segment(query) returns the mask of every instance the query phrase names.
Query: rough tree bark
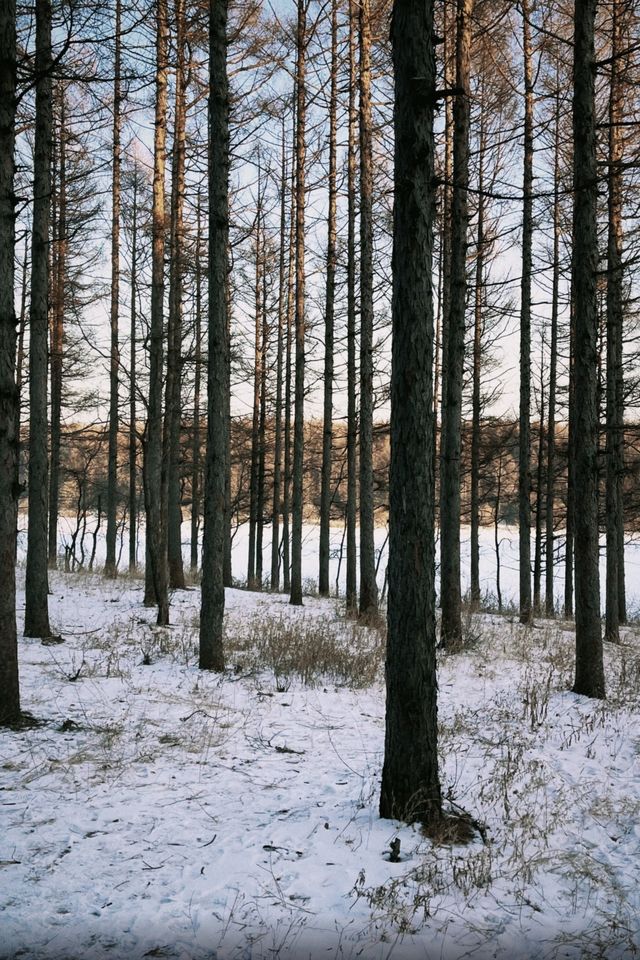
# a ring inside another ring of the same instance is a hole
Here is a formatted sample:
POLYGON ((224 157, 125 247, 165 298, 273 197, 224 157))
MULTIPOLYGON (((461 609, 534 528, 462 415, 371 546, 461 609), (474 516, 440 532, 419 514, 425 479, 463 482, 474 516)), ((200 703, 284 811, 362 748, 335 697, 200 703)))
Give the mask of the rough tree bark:
POLYGON ((195 307, 194 330, 194 386, 192 454, 190 559, 190 569, 194 573, 198 570, 199 547, 199 527, 201 503, 201 465, 200 461, 201 427, 200 421, 201 415, 202 339, 202 294, 201 245, 202 241, 201 200, 200 192, 198 192, 197 209, 195 267, 195 307))
POLYGON ((554 578, 554 536, 555 488, 555 430, 557 375, 559 290, 560 268, 559 246, 560 242, 560 92, 559 87, 556 92, 554 147, 554 194, 553 217, 553 261, 550 345, 547 438, 545 544, 545 613, 547 617, 555 617, 554 578))
POLYGON ((606 338, 607 343, 606 420, 606 599, 605 638, 611 642, 620 643, 619 625, 626 620, 624 565, 624 519, 622 489, 624 470, 624 395, 623 372, 623 267, 622 195, 623 145, 621 134, 624 89, 622 83, 621 56, 624 35, 621 0, 613 0, 611 66, 609 109, 609 151, 608 204, 606 338))
POLYGON ((184 234, 186 131, 186 43, 185 0, 175 0, 174 8, 176 28, 176 52, 174 132, 172 167, 171 218, 170 229, 170 272, 167 370, 164 436, 164 456, 167 474, 167 546, 169 577, 169 586, 174 589, 185 589, 181 529, 182 525, 180 473, 181 451, 182 339, 182 311, 184 260, 183 254, 184 234))
POLYGON ((334 320, 335 280, 337 260, 337 93, 338 71, 338 45, 337 0, 332 0, 331 21, 331 68, 329 102, 329 165, 326 274, 325 301, 323 403, 323 431, 321 477, 320 510, 319 577, 318 587, 320 596, 329 596, 330 527, 332 495, 333 392, 334 368, 334 320))
POLYGON ((433 824, 441 818, 441 791, 438 773, 434 531, 435 480, 433 438, 433 365, 432 236, 435 76, 432 0, 417 5, 413 0, 396 0, 393 12, 392 37, 395 74, 395 187, 393 264, 390 505, 388 632, 386 667, 387 692, 385 750, 380 803, 380 815, 433 824))
POLYGON ((298 0, 296 88, 297 98, 296 123, 296 211, 295 260, 296 276, 295 299, 295 363, 294 432, 292 486, 291 592, 290 603, 294 605, 302 605, 302 531, 303 507, 304 420, 305 336, 305 241, 306 177, 306 51, 307 39, 306 16, 306 0, 298 0))
POLYGON ((139 171, 136 163, 133 173, 132 219, 131 232, 130 337, 129 413, 129 572, 135 571, 137 566, 137 517, 138 513, 137 488, 137 365, 137 268, 138 190, 138 181, 139 171))
POLYGON ((104 572, 107 577, 115 578, 117 574, 116 551, 118 483, 118 428, 119 406, 119 308, 120 252, 121 176, 121 0, 115 0, 115 44, 113 110, 112 191, 111 271, 110 306, 110 386, 106 528, 106 556, 104 572))
POLYGON ((295 88, 292 113, 292 139, 293 151, 291 173, 291 199, 288 266, 285 362, 284 452, 284 487, 283 491, 282 544, 283 590, 288 593, 291 587, 290 534, 292 465, 291 425, 293 320, 295 307, 294 301, 295 275, 295 207, 296 201, 295 178, 296 174, 295 155, 295 131, 296 127, 295 112, 295 88))
POLYGON ((519 460, 518 483, 519 507, 519 584, 520 623, 530 623, 532 618, 531 581, 530 430, 531 311, 532 241, 533 227, 533 75, 529 0, 522 0, 525 114, 524 120, 522 262, 520 320, 520 388, 519 411, 519 460))
MULTIPOLYGON (((50 272, 50 356, 49 363, 50 385, 50 443, 49 468, 48 564, 50 569, 57 569, 58 520, 60 491, 60 469, 64 340, 65 303, 67 260, 67 180, 66 163, 67 145, 65 84, 61 82, 56 85, 55 98, 58 102, 59 114, 59 134, 57 141, 57 150, 53 149, 52 208, 52 250, 50 272)), ((54 148, 57 140, 54 136, 54 148)))
POLYGON ((228 432, 226 421, 228 384, 229 352, 227 304, 227 269, 229 222, 228 198, 229 156, 229 96, 227 72, 227 0, 210 0, 209 53, 210 88, 209 103, 209 261, 209 309, 207 399, 207 440, 204 509, 204 528, 199 663, 200 669, 224 670, 223 627, 225 598, 224 585, 224 556, 226 513, 225 505, 228 432))
POLYGON ((355 203, 357 152, 356 59, 356 0, 349 0, 349 77, 348 122, 347 193, 348 214, 347 233, 347 454, 346 549, 346 608, 352 614, 357 608, 357 557, 356 534, 357 500, 357 457, 356 364, 356 262, 355 239, 356 212, 355 203))
POLYGON ((285 337, 286 301, 286 206, 288 175, 287 168, 286 137, 286 112, 283 110, 282 121, 280 207, 279 263, 278 296, 278 322, 276 356, 276 392, 274 417, 275 421, 273 483, 270 588, 272 592, 278 592, 280 584, 280 522, 282 475, 282 428, 283 370, 285 337))
POLYGON ((15 565, 18 497, 18 437, 15 428, 19 425, 18 398, 15 376, 16 352, 16 321, 14 300, 15 246, 15 187, 16 51, 16 0, 5 0, 0 6, 0 142, 3 146, 0 155, 0 496, 0 578, 2 582, 0 593, 0 725, 16 722, 21 714, 17 643, 15 565))
POLYGON ((165 223, 165 187, 168 60, 168 41, 167 0, 156 0, 156 85, 152 225, 152 264, 148 414, 144 455, 144 476, 147 537, 155 598, 158 608, 157 625, 166 625, 169 621, 167 543, 167 528, 163 476, 163 416, 162 405, 163 383, 163 338, 165 223))
POLYGON ((360 103, 359 116, 360 170, 360 387, 359 455, 360 507, 359 515, 360 535, 360 588, 359 611, 361 616, 373 616, 378 610, 378 596, 376 580, 374 531, 375 525, 373 470, 373 220, 372 210, 373 194, 372 121, 371 94, 371 13, 369 0, 359 0, 359 85, 360 103))
POLYGON ((575 446, 575 497, 580 506, 575 516, 576 671, 574 692, 597 698, 605 696, 600 610, 598 501, 598 470, 597 347, 598 325, 596 279, 598 267, 596 126, 595 103, 595 56, 594 41, 596 0, 575 0, 573 120, 574 148, 574 229, 575 331, 575 427, 579 441, 575 446))
POLYGON ((262 273, 263 268, 262 251, 262 180, 259 158, 258 163, 257 195, 255 229, 255 268, 254 305, 255 309, 254 332, 254 371, 251 448, 249 530, 247 588, 251 590, 259 589, 260 585, 257 580, 257 558, 259 511, 259 470, 260 448, 261 392, 263 370, 262 337, 262 317, 263 313, 262 296, 263 292, 262 273))
POLYGON ((51 634, 48 609, 47 541, 48 453, 47 448, 47 404, 49 257, 49 238, 51 195, 51 147, 53 131, 52 95, 51 0, 40 0, 36 5, 36 105, 34 159, 34 187, 29 354, 30 359, 29 390, 30 417, 29 422, 28 522, 25 598, 25 636, 47 638, 51 634))
POLYGON ((479 488, 480 484, 481 396, 482 355, 483 303, 485 244, 484 232, 485 226, 484 165, 485 135, 484 112, 480 119, 479 142, 478 203, 475 278, 473 361, 471 461, 471 516, 470 545, 471 549, 470 582, 471 603, 475 609, 479 606, 481 597, 480 588, 479 540, 480 514, 479 488))
POLYGON ((446 362, 443 367, 443 408, 441 452, 440 528, 441 542, 441 646, 446 647, 455 646, 462 641, 460 564, 460 477, 462 388, 464 356, 466 295, 467 291, 466 260, 468 240, 469 133, 470 111, 469 101, 472 0, 459 0, 457 10, 456 95, 453 110, 454 125, 453 144, 453 178, 451 220, 451 259, 446 342, 446 362))

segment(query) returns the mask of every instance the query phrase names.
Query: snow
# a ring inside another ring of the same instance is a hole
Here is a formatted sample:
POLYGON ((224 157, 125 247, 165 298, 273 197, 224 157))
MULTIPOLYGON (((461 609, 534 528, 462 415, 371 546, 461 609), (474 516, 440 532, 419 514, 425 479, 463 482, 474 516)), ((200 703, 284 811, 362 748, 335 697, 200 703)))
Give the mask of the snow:
MULTIPOLYGON (((518 528, 503 524, 499 526, 501 589, 504 607, 516 604, 519 591, 519 537, 518 528)), ((480 527, 479 536, 481 593, 491 604, 496 605, 496 559, 493 527, 480 527)), ((309 591, 317 589, 319 545, 319 525, 307 522, 303 527, 302 552, 302 574, 305 588, 309 591)), ((628 537, 625 549, 625 562, 628 606, 630 611, 640 613, 640 537, 635 534, 628 537)), ((333 526, 330 531, 330 586, 335 593, 336 582, 343 596, 346 584, 346 559, 339 560, 345 548, 342 526, 333 526)), ((249 524, 242 524, 235 531, 233 537, 233 573, 240 583, 246 580, 249 536, 249 524)), ((557 609, 561 610, 564 588, 564 566, 563 562, 564 534, 559 530, 556 536, 554 588, 557 609)), ((376 527, 375 543, 378 560, 378 583, 381 591, 384 586, 388 546, 387 527, 376 527)), ((461 572, 463 593, 470 588, 470 527, 461 526, 461 572)), ((75 517, 61 516, 59 520, 59 554, 64 556, 64 546, 69 544, 76 525, 75 517)), ((96 517, 89 514, 84 541, 85 558, 84 567, 88 567, 92 546, 92 533, 96 525, 96 517)), ((268 581, 271 555, 271 527, 264 528, 264 577, 268 581)), ((96 568, 104 563, 106 550, 104 518, 97 539, 96 568)), ((121 532, 119 542, 119 567, 126 569, 128 558, 128 533, 121 532)), ((606 568, 605 541, 602 536, 600 556, 601 599, 604 613, 604 589, 606 568)), ((190 522, 186 520, 182 527, 183 556, 185 564, 189 564, 190 522)), ((26 557, 26 520, 22 520, 18 548, 20 558, 26 557)), ((138 559, 144 563, 145 533, 143 524, 138 533, 138 559)))
POLYGON ((109 584, 94 575, 52 574, 50 605, 53 627, 67 639, 60 647, 20 640, 22 703, 43 725, 0 733, 0 956, 39 958, 343 958, 628 957, 640 952, 640 704, 640 635, 637 625, 625 629, 621 647, 606 649, 609 700, 601 704, 570 694, 574 642, 570 624, 538 621, 533 629, 496 615, 467 618, 467 650, 439 657, 441 775, 444 795, 485 826, 469 845, 433 844, 418 829, 378 818, 377 808, 384 735, 380 637, 344 619, 340 602, 306 598, 304 608, 291 608, 283 596, 227 590, 227 671, 222 677, 197 670, 197 589, 173 594, 171 628, 154 628, 154 612, 142 606, 142 581, 123 577, 109 584), (304 684, 278 645, 298 637, 317 653, 346 647, 348 657, 321 675, 311 669, 304 684), (349 675, 349 663, 378 663, 372 676, 349 675), (400 838, 400 862, 389 862, 390 842, 400 838))

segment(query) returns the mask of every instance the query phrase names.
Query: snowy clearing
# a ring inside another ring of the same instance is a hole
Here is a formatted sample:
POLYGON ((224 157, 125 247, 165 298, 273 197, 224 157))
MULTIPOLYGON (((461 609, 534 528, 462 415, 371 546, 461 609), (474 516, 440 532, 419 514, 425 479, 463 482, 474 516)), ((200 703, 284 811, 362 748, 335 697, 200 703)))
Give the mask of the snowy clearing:
POLYGON ((624 645, 606 650, 609 700, 602 704, 572 695, 573 635, 569 625, 539 622, 533 630, 488 614, 468 620, 469 650, 440 659, 440 742, 443 791, 485 826, 468 846, 434 845, 417 830, 377 818, 384 727, 381 637, 343 619, 337 602, 307 599, 303 611, 289 607, 286 597, 227 591, 227 672, 223 678, 196 669, 198 590, 173 595, 171 629, 153 628, 154 611, 142 608, 142 582, 123 578, 109 585, 96 576, 54 574, 51 579, 52 625, 64 633, 65 645, 47 647, 32 639, 20 641, 23 706, 44 724, 17 732, 1 731, 0 950, 2 957, 97 958, 438 957, 630 957, 640 952, 640 872, 640 639, 637 626, 626 629, 624 645), (400 862, 389 862, 390 842, 400 838, 400 862))

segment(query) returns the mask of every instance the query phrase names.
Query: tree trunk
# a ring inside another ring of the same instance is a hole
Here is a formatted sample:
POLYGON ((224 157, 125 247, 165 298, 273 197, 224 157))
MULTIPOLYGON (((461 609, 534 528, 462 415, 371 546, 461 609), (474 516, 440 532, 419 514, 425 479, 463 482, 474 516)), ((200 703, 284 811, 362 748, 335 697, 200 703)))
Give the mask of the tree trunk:
POLYGON ((441 818, 441 792, 438 774, 434 532, 435 478, 433 452, 433 303, 432 299, 433 109, 435 98, 435 67, 433 47, 433 0, 418 5, 411 0, 395 0, 392 33, 395 74, 395 188, 393 265, 390 504, 388 631, 386 666, 387 692, 385 750, 380 803, 380 815, 433 825, 441 818))
POLYGON ((116 551, 118 486, 118 429, 119 407, 119 310, 121 182, 121 0, 115 0, 115 60, 114 65, 112 203, 110 320, 110 388, 106 533, 106 549, 105 576, 113 578, 117 575, 116 551))
POLYGON ((541 351, 539 417, 537 463, 536 486, 536 514, 535 535, 533 593, 533 610, 538 614, 541 604, 542 556, 543 481, 544 477, 545 409, 544 358, 544 335, 543 337, 541 351))
POLYGON ((46 638, 51 635, 48 608, 47 537, 48 454, 47 447, 47 404, 49 257, 49 238, 51 195, 51 146, 53 133, 52 89, 51 0, 41 0, 36 5, 36 109, 34 155, 34 188, 30 317, 29 421, 28 528, 25 597, 25 636, 46 638))
POLYGON ((15 434, 16 452, 18 475, 18 482, 20 485, 21 418, 22 412, 22 391, 24 370, 25 348, 25 338, 27 314, 28 272, 29 234, 25 234, 21 282, 21 294, 17 341, 17 351, 15 375, 16 402, 15 411, 16 419, 15 434))
POLYGON ((557 375, 557 352, 560 262, 559 254, 560 232, 560 88, 556 92, 554 171, 553 244, 553 267, 551 317, 551 338, 549 364, 549 385, 547 445, 546 508, 545 548, 546 552, 545 569, 545 612, 547 617, 553 617, 555 613, 554 580, 554 511, 555 489, 555 430, 557 375))
POLYGON ((136 164, 134 168, 133 183, 132 217, 131 258, 131 300, 130 323, 130 346, 129 445, 129 571, 134 572, 137 566, 137 447, 137 365, 136 351, 137 343, 137 220, 138 213, 137 206, 138 200, 137 195, 139 170, 136 164))
POLYGON ((262 238, 261 247, 262 255, 261 280, 262 284, 260 350, 261 359, 258 446, 257 505, 256 554, 256 583, 259 590, 263 589, 263 546, 265 499, 266 426, 267 380, 268 326, 267 303, 267 278, 266 239, 265 220, 263 215, 262 220, 262 238))
POLYGON ((305 330, 305 236, 306 182, 305 178, 306 152, 306 0, 298 0, 296 90, 297 95, 296 128, 296 249, 295 358, 294 439, 292 485, 291 591, 290 604, 302 605, 302 535, 303 501, 304 426, 305 330))
POLYGON ((278 592, 280 583, 280 554, 279 550, 280 530, 282 463, 282 406, 283 384, 283 355, 285 339, 286 301, 286 202, 288 181, 286 147, 286 114, 283 110, 282 123, 281 171, 280 203, 279 274, 278 297, 278 323, 276 365, 276 381, 274 459, 272 515, 272 534, 271 557, 270 588, 272 592, 278 592))
POLYGON ((598 501, 598 475, 597 346, 598 324, 596 290, 596 278, 598 267, 596 122, 594 99, 595 69, 594 39, 596 0, 575 0, 573 128, 574 136, 574 192, 575 366, 575 424, 577 441, 575 451, 575 498, 580 506, 575 517, 576 662, 574 692, 597 698, 605 697, 600 616, 598 501))
POLYGON ((263 367, 262 342, 262 316, 263 312, 262 299, 263 290, 262 275, 263 264, 262 259, 262 223, 262 185, 259 161, 258 173, 256 218, 255 225, 255 279, 254 298, 255 310, 254 333, 254 370, 251 450, 249 532, 247 586, 249 590, 258 590, 260 585, 257 580, 257 568, 259 479, 261 400, 261 387, 263 367))
POLYGON ((481 414, 481 380, 483 313, 483 297, 485 244, 484 232, 485 210, 484 181, 484 154, 485 146, 484 113, 480 119, 479 146, 479 156, 477 233, 475 275, 475 292, 473 360, 472 415, 471 459, 471 517, 470 546, 471 550, 470 581, 471 603, 476 610, 479 606, 481 597, 480 589, 479 540, 480 514, 479 491, 480 466, 481 414))
POLYGON ((462 642, 460 563, 460 475, 462 388, 464 356, 466 295, 467 291, 466 260, 468 237, 469 132, 470 110, 469 95, 470 73, 471 20, 473 12, 473 0, 459 0, 457 10, 456 85, 458 91, 454 105, 453 186, 451 218, 451 262, 446 344, 446 363, 444 367, 441 455, 440 524, 441 542, 441 646, 449 648, 462 642))
POLYGON ((67 212, 66 131, 65 86, 61 82, 57 88, 59 92, 60 121, 57 156, 52 164, 56 182, 52 189, 52 205, 54 209, 52 235, 53 254, 51 258, 51 268, 50 285, 51 289, 50 328, 50 455, 48 545, 48 567, 56 570, 57 562, 58 517, 59 510, 62 398, 65 304, 67 260, 67 212))
POLYGON ((165 433, 164 439, 167 476, 167 542, 169 577, 169 586, 174 589, 185 589, 185 583, 182 552, 182 524, 180 468, 181 462, 182 310, 184 222, 186 127, 185 0, 175 0, 176 45, 175 119, 172 167, 169 315, 166 396, 165 433))
POLYGON ((520 390, 518 490, 519 498, 519 577, 520 583, 519 602, 521 623, 530 623, 532 618, 531 589, 531 575, 530 438, 530 375, 531 353, 531 296, 533 209, 533 75, 529 0, 522 0, 525 101, 524 134, 522 255, 521 301, 520 314, 520 390))
POLYGON ((360 452, 360 596, 359 611, 361 616, 373 616, 378 610, 378 596, 375 571, 375 521, 373 471, 373 229, 372 203, 373 197, 371 87, 371 22, 370 0, 361 0, 359 8, 359 45, 360 49, 359 80, 360 106, 360 241, 361 249, 360 272, 360 413, 359 430, 360 452))
MULTIPOLYGON (((295 179, 296 173, 295 160, 292 156, 291 185, 291 201, 288 270, 287 291, 286 339, 285 362, 285 401, 284 424, 284 480, 283 503, 282 559, 283 569, 283 590, 289 593, 291 585, 290 540, 291 486, 291 407, 293 322, 294 312, 295 239, 295 206, 296 202, 295 179)), ((295 143, 295 94, 294 96, 292 130, 292 142, 295 143)))
POLYGON ((165 221, 165 188, 167 97, 169 31, 167 19, 167 0, 156 0, 156 89, 152 221, 152 262, 149 393, 147 432, 144 461, 145 499, 149 550, 155 599, 158 606, 157 625, 166 625, 169 621, 167 543, 167 529, 163 475, 163 426, 162 403, 163 381, 163 344, 165 221))
POLYGON ((356 364, 356 287, 355 282, 356 268, 355 233, 356 213, 355 202, 357 151, 356 135, 357 127, 356 88, 356 0, 349 0, 349 91, 348 116, 347 196, 348 209, 347 240, 347 457, 346 549, 346 611, 353 613, 357 608, 357 557, 356 534, 357 499, 357 457, 356 364))
POLYGON ((225 597, 224 582, 225 531, 227 515, 225 507, 228 452, 227 398, 229 381, 229 360, 227 284, 229 221, 228 181, 229 175, 229 99, 227 71, 227 0, 210 0, 209 51, 210 90, 209 105, 209 285, 209 313, 207 391, 207 441, 204 510, 204 529, 199 662, 200 669, 224 670, 223 629, 225 597))
POLYGON ((573 617, 575 524, 575 447, 576 417, 575 400, 576 310, 575 247, 574 228, 572 229, 571 278, 570 307, 569 359, 569 372, 567 476, 566 528, 565 541, 564 598, 564 616, 568 618, 573 617))
POLYGON ((334 369, 334 321, 335 279, 337 259, 337 93, 338 71, 338 15, 337 0, 332 0, 331 25, 331 66, 329 112, 329 170, 325 307, 324 354, 324 369, 323 386, 324 390, 320 512, 319 575, 319 595, 328 597, 330 593, 329 572, 330 550, 330 531, 332 492, 333 393, 334 369))
POLYGON ((15 427, 19 424, 18 397, 15 378, 16 350, 16 322, 14 301, 15 245, 15 192, 14 187, 15 165, 16 77, 16 13, 15 0, 5 0, 0 7, 0 141, 3 146, 0 156, 0 303, 0 578, 2 582, 0 593, 0 725, 18 721, 21 711, 20 700, 17 641, 15 565, 18 497, 18 440, 15 427))
POLYGON ((198 571, 199 546, 200 492, 200 474, 201 470, 200 457, 200 446, 201 442, 200 427, 201 410, 200 412, 202 364, 202 287, 201 254, 202 227, 201 220, 201 198, 198 192, 197 211, 195 280, 196 284, 195 299, 194 364, 194 399, 193 414, 191 506, 190 567, 193 574, 198 571))
POLYGON ((609 111, 608 237, 607 246, 607 306, 606 457, 606 604, 605 637, 609 642, 620 643, 619 625, 626 620, 624 578, 624 520, 622 490, 624 470, 624 395, 623 372, 623 330, 622 193, 623 147, 620 128, 623 112, 623 86, 621 80, 620 56, 625 34, 622 21, 621 0, 613 0, 613 14, 609 111))

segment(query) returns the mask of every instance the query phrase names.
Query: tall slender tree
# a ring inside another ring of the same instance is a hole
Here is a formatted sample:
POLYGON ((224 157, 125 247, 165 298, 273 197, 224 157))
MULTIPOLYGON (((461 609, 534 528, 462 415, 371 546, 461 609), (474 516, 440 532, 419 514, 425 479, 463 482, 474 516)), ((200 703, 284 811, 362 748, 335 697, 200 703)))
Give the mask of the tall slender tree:
POLYGON ((121 99, 121 0, 115 0, 115 37, 113 115, 112 184, 111 274, 110 308, 110 393, 109 416, 106 547, 105 575, 112 578, 117 575, 116 552, 118 484, 119 377, 120 367, 119 342, 120 236, 121 194, 121 99))
POLYGON ((14 297, 15 247, 15 135, 16 113, 16 0, 6 0, 0 7, 0 141, 3 146, 0 155, 0 575, 3 585, 0 591, 0 725, 15 722, 21 716, 17 641, 15 564, 18 493, 18 438, 15 427, 19 426, 18 397, 15 375, 16 353, 16 322, 14 297))
POLYGON ((356 0, 349 0, 349 85, 348 96, 347 221, 347 434, 346 438, 347 454, 346 550, 346 609, 353 613, 357 608, 357 551, 356 536, 357 514, 357 424, 356 368, 356 208, 357 133, 356 68, 356 0))
POLYGON ((50 270, 50 341, 49 361, 50 389, 49 508, 48 533, 48 565, 51 570, 57 567, 61 456, 63 373, 65 326, 65 297, 67 289, 67 237, 68 227, 67 204, 67 141, 66 92, 64 81, 55 84, 54 97, 59 114, 58 130, 52 145, 52 216, 50 270))
POLYGON ((560 274, 560 90, 559 85, 555 93, 554 160, 553 235, 550 350, 549 357, 549 379, 548 404, 545 518, 545 615, 552 618, 555 614, 554 579, 554 550, 555 536, 554 527, 556 451, 555 446, 558 343, 559 290, 560 274))
POLYGON ((157 625, 166 625, 169 621, 167 544, 166 500, 163 477, 163 424, 162 398, 163 386, 163 346, 165 222, 165 186, 168 62, 168 44, 169 40, 167 0, 156 0, 156 86, 152 221, 152 267, 149 376, 149 396, 144 455, 144 479, 148 557, 151 566, 153 589, 158 610, 157 625))
POLYGON ((40 0, 36 5, 36 109, 34 155, 32 254, 29 347, 30 364, 29 379, 29 429, 28 524, 25 599, 25 636, 47 639, 51 634, 48 606, 47 545, 48 468, 47 429, 48 317, 51 191, 51 148, 53 132, 52 75, 53 63, 51 42, 52 12, 50 0, 40 0))
POLYGON ((522 0, 524 76, 524 132, 522 258, 520 324, 519 464, 518 480, 519 502, 519 571, 520 587, 519 602, 521 623, 530 623, 532 616, 531 583, 530 429, 530 413, 531 317, 532 247, 533 225, 533 152, 534 148, 533 103, 534 87, 530 16, 531 12, 529 0, 522 0))
POLYGON ((331 517, 332 487, 333 405, 335 283, 337 260, 337 110, 338 88, 338 0, 332 0, 331 15, 331 54, 329 108, 329 153, 327 243, 324 336, 323 427, 320 508, 319 591, 321 596, 329 596, 330 523, 331 517))
POLYGON ((279 590, 280 582, 280 521, 282 486, 283 371, 286 330, 286 271, 287 185, 288 181, 286 139, 286 112, 283 108, 282 119, 280 201, 280 222, 278 284, 278 305, 276 363, 276 384, 273 483, 270 589, 275 592, 279 590))
POLYGON ((137 566, 137 537, 138 491, 137 455, 138 447, 137 420, 137 352, 138 242, 138 193, 140 172, 138 165, 134 161, 132 181, 131 242, 130 316, 130 362, 129 385, 129 571, 134 572, 137 566))
POLYGON ((164 435, 164 458, 167 475, 167 547, 169 578, 169 586, 174 589, 185 589, 185 583, 182 550, 181 480, 180 476, 181 450, 182 348, 183 275, 184 271, 184 211, 186 187, 185 183, 187 66, 186 59, 186 21, 185 0, 175 0, 174 11, 176 38, 176 61, 174 103, 174 134, 172 164, 170 247, 169 319, 167 335, 167 369, 164 435))
POLYGON ((575 427, 579 441, 575 446, 575 497, 580 506, 575 515, 576 671, 574 692, 592 697, 604 698, 605 688, 600 613, 598 499, 598 359, 597 355, 598 319, 596 282, 598 267, 596 126, 595 99, 595 32, 596 0, 575 0, 573 93, 574 181, 573 274, 575 305, 575 427))
POLYGON ((441 456, 440 523, 441 547, 441 646, 454 646, 462 641, 460 553, 460 485, 462 385, 463 378, 467 282, 466 259, 468 240, 469 135, 470 113, 470 66, 472 17, 475 0, 457 0, 456 94, 453 110, 453 172, 451 222, 451 259, 446 342, 446 363, 444 367, 441 456))
POLYGON ((378 601, 376 578, 374 529, 375 524, 373 470, 373 327, 374 323, 373 288, 373 174, 371 83, 371 12, 369 0, 359 0, 359 94, 360 192, 360 413, 359 425, 360 511, 360 591, 359 610, 361 615, 368 616, 377 613, 378 601))
POLYGON ((612 36, 609 105, 608 207, 606 333, 607 354, 606 401, 606 597, 605 638, 612 642, 620 642, 619 625, 626 620, 624 561, 624 513, 622 491, 624 464, 623 306, 623 230, 622 226, 623 160, 622 124, 624 107, 623 62, 624 25, 622 0, 612 0, 612 36))
POLYGON ((227 30, 228 8, 227 0, 209 0, 209 141, 208 145, 209 223, 208 269, 209 309, 207 388, 207 440, 204 509, 204 530, 199 648, 199 665, 201 669, 220 671, 224 670, 223 629, 225 600, 224 569, 226 515, 226 480, 228 453, 227 401, 229 378, 229 352, 227 298, 227 279, 229 224, 229 91, 227 71, 227 30))
POLYGON ((297 56, 296 71, 296 214, 295 259, 296 280, 295 289, 295 381, 292 491, 291 593, 290 602, 294 605, 302 605, 302 535, 303 501, 304 431, 305 347, 305 222, 306 200, 306 124, 307 102, 306 74, 307 28, 307 0, 298 0, 297 7, 298 13, 296 39, 297 56))

